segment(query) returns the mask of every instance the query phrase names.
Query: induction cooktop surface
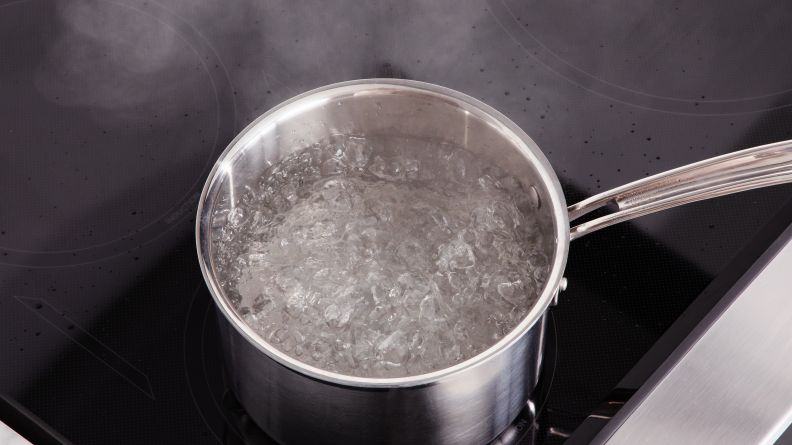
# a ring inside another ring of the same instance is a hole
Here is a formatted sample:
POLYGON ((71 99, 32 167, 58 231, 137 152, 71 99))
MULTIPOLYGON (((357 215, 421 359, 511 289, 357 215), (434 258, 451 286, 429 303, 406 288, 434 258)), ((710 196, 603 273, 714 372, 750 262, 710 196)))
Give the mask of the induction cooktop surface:
MULTIPOLYGON (((201 276, 194 244, 195 213, 201 189, 217 157, 240 130, 269 108, 300 93, 335 82, 364 78, 406 78, 442 85, 480 99, 509 117, 535 140, 555 168, 569 204, 614 187, 699 160, 792 137, 792 60, 785 56, 792 48, 792 5, 778 1, 741 2, 619 1, 599 4, 505 0, 422 1, 364 3, 342 0, 330 2, 133 0, 0 0, 0 353, 0 392, 9 400, 1 421, 15 408, 49 428, 56 440, 74 443, 193 443, 273 443, 249 419, 228 390, 220 357, 213 304, 201 276)), ((541 382, 532 402, 498 440, 503 444, 564 443, 613 393, 617 385, 685 311, 774 217, 792 195, 791 186, 783 185, 689 204, 614 226, 572 242, 566 273, 570 285, 552 311, 552 332, 541 382)))

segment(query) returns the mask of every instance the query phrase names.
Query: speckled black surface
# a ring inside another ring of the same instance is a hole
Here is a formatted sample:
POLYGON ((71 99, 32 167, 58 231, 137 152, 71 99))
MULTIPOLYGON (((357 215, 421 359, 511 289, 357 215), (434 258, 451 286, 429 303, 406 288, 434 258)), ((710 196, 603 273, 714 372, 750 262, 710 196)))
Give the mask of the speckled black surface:
MULTIPOLYGON (((192 231, 197 197, 213 161, 237 132, 267 109, 301 92, 335 82, 366 77, 402 77, 439 84, 479 98, 510 117, 539 144, 558 173, 569 202, 662 171, 727 152, 792 138, 791 5, 782 1, 637 2, 624 0, 600 3, 492 0, 373 2, 276 1, 0 0, 0 392, 10 395, 74 443, 242 443, 225 419, 203 413, 221 397, 222 376, 201 363, 214 363, 211 323, 203 324, 209 303, 196 260, 192 231), (212 385, 197 391, 193 377, 203 372, 212 385), (47 307, 64 314, 65 324, 42 315, 47 307), (86 349, 83 334, 96 340, 86 349)), ((540 417, 539 443, 558 443, 586 417, 792 192, 790 186, 779 186, 679 207, 598 232, 572 243, 567 273, 570 284, 554 311, 558 335, 558 361, 549 397, 540 417)))

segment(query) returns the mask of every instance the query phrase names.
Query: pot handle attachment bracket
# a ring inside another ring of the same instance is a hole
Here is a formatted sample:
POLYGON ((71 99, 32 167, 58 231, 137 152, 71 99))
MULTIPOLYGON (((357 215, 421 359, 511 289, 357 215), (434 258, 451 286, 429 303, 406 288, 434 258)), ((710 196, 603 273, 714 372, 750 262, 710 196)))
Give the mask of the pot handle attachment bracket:
POLYGON ((559 294, 567 289, 568 282, 566 277, 562 277, 562 278, 557 289, 556 288, 555 294, 549 305, 554 306, 558 305, 559 298, 559 294))

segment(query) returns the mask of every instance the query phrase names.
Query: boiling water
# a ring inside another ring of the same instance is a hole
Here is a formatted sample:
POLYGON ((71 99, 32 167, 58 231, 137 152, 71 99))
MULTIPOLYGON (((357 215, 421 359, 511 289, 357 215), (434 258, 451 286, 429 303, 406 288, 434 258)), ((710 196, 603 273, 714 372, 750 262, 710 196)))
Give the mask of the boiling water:
POLYGON ((371 137, 335 136, 290 155, 263 173, 259 182, 251 185, 233 208, 228 202, 217 207, 212 220, 213 260, 222 289, 251 328, 272 345, 303 363, 342 374, 367 377, 397 377, 427 373, 452 366, 487 349, 515 327, 533 306, 546 279, 548 261, 534 213, 534 196, 516 179, 457 146, 403 137, 371 137))

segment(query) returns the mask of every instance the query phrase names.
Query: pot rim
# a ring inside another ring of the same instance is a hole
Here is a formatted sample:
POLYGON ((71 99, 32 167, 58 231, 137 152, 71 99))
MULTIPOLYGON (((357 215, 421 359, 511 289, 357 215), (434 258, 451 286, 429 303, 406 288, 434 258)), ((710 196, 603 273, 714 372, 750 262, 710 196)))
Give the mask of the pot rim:
POLYGON ((569 222, 566 203, 559 181, 549 162, 534 141, 507 117, 479 100, 451 89, 423 82, 399 79, 362 79, 328 85, 298 95, 274 107, 252 122, 235 137, 219 157, 209 175, 200 197, 196 221, 196 243, 199 262, 204 279, 218 308, 238 332, 262 352, 282 365, 301 374, 335 384, 369 388, 392 388, 428 385, 491 361, 505 352, 527 332, 540 318, 556 295, 566 262, 569 244, 569 222), (449 102, 480 118, 508 139, 533 165, 548 191, 555 232, 555 243, 551 270, 541 294, 528 314, 514 329, 486 350, 471 358, 453 366, 429 373, 397 378, 366 378, 341 374, 321 369, 299 361, 273 347, 247 325, 225 296, 216 279, 210 256, 209 231, 212 205, 205 205, 208 199, 213 201, 225 177, 230 171, 226 159, 231 160, 244 147, 246 142, 259 133, 251 131, 260 127, 266 131, 279 121, 324 104, 333 97, 362 94, 387 94, 399 91, 407 91, 426 95, 449 102))

